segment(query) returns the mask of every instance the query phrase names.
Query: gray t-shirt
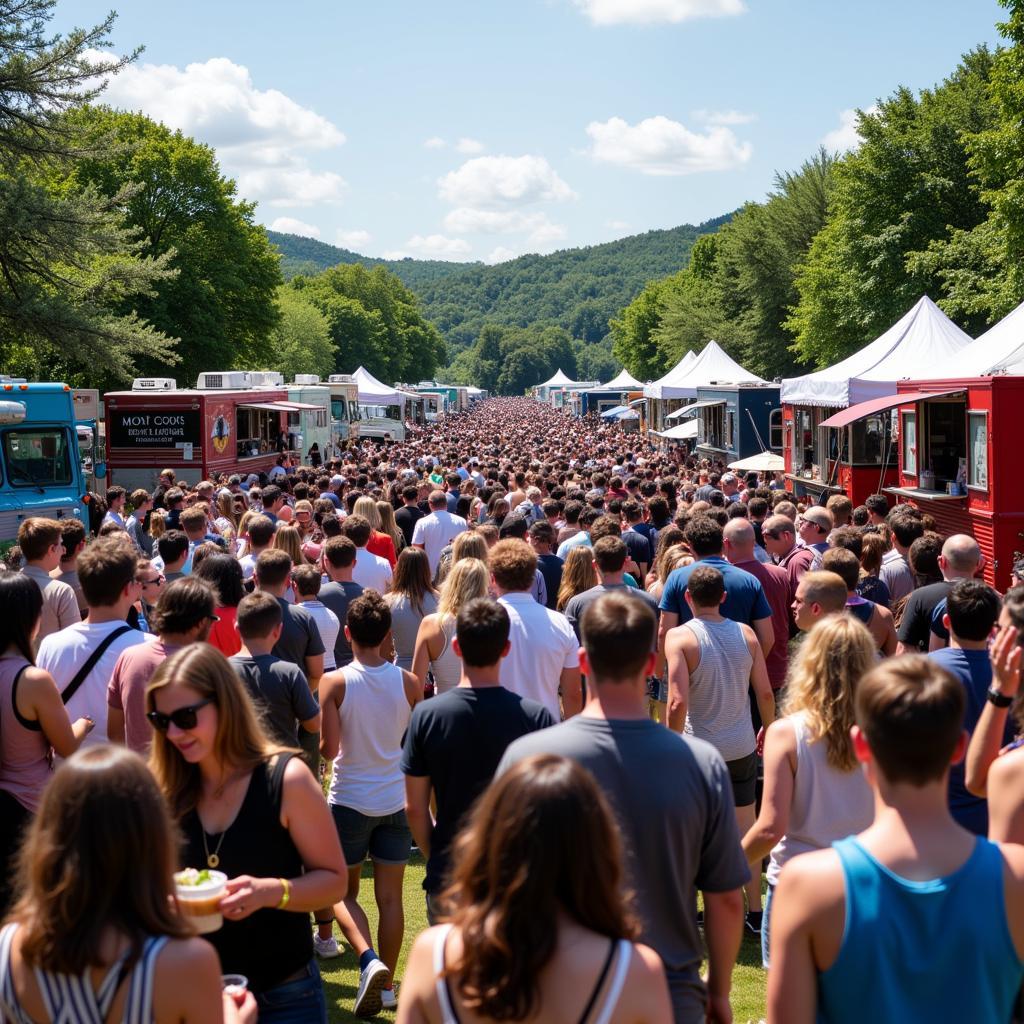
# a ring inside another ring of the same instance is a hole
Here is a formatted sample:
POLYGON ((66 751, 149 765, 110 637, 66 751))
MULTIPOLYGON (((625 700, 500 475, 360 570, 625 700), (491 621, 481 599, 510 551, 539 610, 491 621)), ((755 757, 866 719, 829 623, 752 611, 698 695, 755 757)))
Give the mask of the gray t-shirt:
POLYGON ((262 713, 263 722, 273 740, 292 746, 296 743, 298 723, 315 717, 319 710, 318 705, 310 690, 305 674, 296 666, 271 654, 254 656, 237 654, 229 659, 232 669, 245 686, 257 707, 262 713))
POLYGON ((702 1024, 705 1018, 706 991, 699 972, 704 950, 696 919, 696 891, 723 892, 738 889, 752 877, 740 844, 728 771, 719 753, 707 742, 677 734, 650 720, 608 720, 578 715, 563 724, 519 738, 510 745, 498 767, 498 776, 516 762, 536 754, 551 753, 569 757, 589 770, 612 805, 622 831, 626 861, 626 885, 636 893, 636 909, 642 925, 641 940, 654 948, 663 960, 669 982, 676 1024, 702 1024))
POLYGON ((363 593, 363 587, 356 582, 330 582, 322 585, 319 594, 319 600, 337 616, 341 627, 335 642, 335 668, 341 668, 351 663, 353 658, 351 646, 345 637, 344 631, 349 603, 363 593))
POLYGON ((300 605, 291 604, 283 598, 277 598, 282 610, 282 633, 273 650, 274 655, 305 670, 305 658, 323 654, 325 650, 316 622, 311 613, 300 605))
MULTIPOLYGON (((565 608, 564 613, 576 633, 578 640, 581 636, 580 622, 586 609, 604 594, 616 592, 625 593, 647 603, 657 619, 660 610, 657 599, 645 591, 623 584, 599 584, 571 598, 565 608)), ((655 633, 654 650, 657 650, 657 636, 655 633)))

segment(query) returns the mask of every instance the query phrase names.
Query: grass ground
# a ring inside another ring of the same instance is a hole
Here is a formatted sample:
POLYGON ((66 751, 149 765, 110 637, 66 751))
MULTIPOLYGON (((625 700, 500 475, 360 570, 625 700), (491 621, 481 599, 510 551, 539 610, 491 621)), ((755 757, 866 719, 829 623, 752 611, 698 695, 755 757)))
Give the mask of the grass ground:
MULTIPOLYGON (((765 1016, 765 975, 761 967, 759 939, 745 934, 738 962, 733 975, 732 1005, 736 1024, 755 1024, 765 1016)), ((329 1024, 346 1024, 359 1020, 351 1013, 358 983, 358 962, 350 947, 342 944, 340 932, 335 925, 335 934, 344 951, 340 958, 320 961, 327 999, 329 1024)), ((414 939, 427 925, 422 887, 425 863, 415 851, 405 875, 404 891, 405 923, 405 937, 398 967, 399 990, 408 952, 414 939)), ((372 890, 372 865, 367 863, 363 870, 360 901, 367 914, 375 933, 377 919, 372 890)), ((380 1020, 393 1020, 395 1014, 385 1012, 380 1015, 380 1020)))

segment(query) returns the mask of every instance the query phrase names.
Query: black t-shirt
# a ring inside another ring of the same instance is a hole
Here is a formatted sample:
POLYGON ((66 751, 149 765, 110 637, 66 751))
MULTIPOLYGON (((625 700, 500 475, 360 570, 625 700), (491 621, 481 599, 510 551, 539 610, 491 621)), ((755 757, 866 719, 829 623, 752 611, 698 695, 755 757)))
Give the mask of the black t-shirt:
POLYGON ((538 567, 544 578, 547 596, 546 606, 550 609, 555 611, 558 593, 561 583, 564 565, 564 561, 556 555, 551 553, 538 556, 538 567))
POLYGON ((449 847, 466 812, 491 781, 507 746, 521 736, 557 724, 550 712, 537 702, 521 697, 502 687, 460 687, 415 706, 405 738, 401 766, 404 774, 421 777, 429 776, 436 795, 437 811, 424 887, 429 892, 436 892, 441 888, 448 865, 449 847))
POLYGON ((952 589, 953 583, 948 581, 941 581, 915 590, 908 597, 898 632, 898 638, 900 642, 926 652, 929 647, 932 613, 939 602, 946 598, 952 589))
POLYGON ((401 530, 406 541, 406 545, 411 545, 412 541, 415 524, 418 520, 424 517, 425 513, 417 506, 408 506, 404 505, 396 510, 395 515, 396 523, 401 530))
POLYGON ((628 529, 621 534, 621 538, 626 545, 629 555, 639 566, 643 565, 649 568, 653 560, 649 539, 634 529, 628 529))

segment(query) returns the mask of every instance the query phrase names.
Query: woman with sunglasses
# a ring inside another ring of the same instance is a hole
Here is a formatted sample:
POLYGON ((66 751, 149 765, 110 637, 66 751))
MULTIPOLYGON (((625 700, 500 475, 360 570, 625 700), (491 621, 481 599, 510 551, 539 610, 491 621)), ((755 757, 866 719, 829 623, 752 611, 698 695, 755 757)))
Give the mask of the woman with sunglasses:
POLYGON ((222 871, 228 875, 227 894, 220 902, 225 924, 208 937, 220 955, 222 972, 244 974, 257 1000, 262 1024, 282 1021, 324 1024, 326 1008, 309 925, 309 912, 338 903, 346 891, 347 870, 330 813, 318 783, 295 752, 275 745, 261 729, 252 703, 224 656, 209 645, 197 644, 176 653, 159 668, 147 691, 148 718, 155 729, 150 764, 185 839, 181 866, 222 871))

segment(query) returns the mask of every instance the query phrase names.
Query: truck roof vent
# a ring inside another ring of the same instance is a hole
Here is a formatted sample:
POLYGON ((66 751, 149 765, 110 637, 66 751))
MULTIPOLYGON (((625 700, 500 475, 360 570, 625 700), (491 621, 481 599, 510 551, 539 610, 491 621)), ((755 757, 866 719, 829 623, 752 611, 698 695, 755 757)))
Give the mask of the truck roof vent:
POLYGON ((178 387, 175 379, 169 378, 148 377, 150 378, 135 378, 132 383, 132 391, 153 391, 174 390, 178 387))
POLYGON ((244 371, 207 371, 199 375, 196 386, 198 390, 233 390, 246 389, 252 387, 251 374, 244 371))
POLYGON ((270 387, 283 386, 284 382, 284 378, 282 373, 275 371, 254 371, 248 374, 252 387, 270 387))
POLYGON ((328 383, 355 383, 355 377, 351 374, 333 374, 328 376, 328 383))
POLYGON ((315 386, 320 384, 321 380, 320 376, 315 374, 295 374, 294 385, 299 386, 315 386))

